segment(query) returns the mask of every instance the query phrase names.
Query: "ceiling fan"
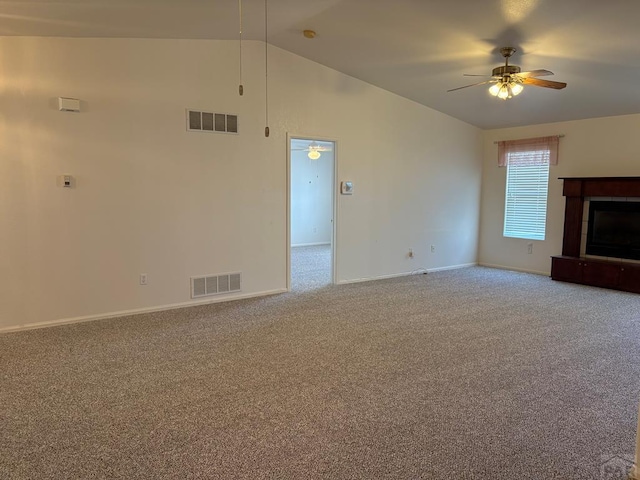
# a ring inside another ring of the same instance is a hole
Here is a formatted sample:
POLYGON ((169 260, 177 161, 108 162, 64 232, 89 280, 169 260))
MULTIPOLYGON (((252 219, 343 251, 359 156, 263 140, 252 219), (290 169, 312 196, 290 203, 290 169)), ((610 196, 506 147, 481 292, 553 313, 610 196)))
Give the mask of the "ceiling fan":
POLYGON ((327 146, 318 145, 315 141, 311 141, 307 148, 292 148, 292 150, 297 151, 304 151, 308 152, 307 156, 312 160, 318 160, 321 156, 321 152, 328 152, 332 151, 331 147, 327 146))
MULTIPOLYGON (((517 95, 523 91, 523 85, 530 85, 547 88, 562 89, 566 87, 567 83, 540 79, 536 77, 553 75, 553 72, 542 69, 525 72, 521 72, 521 67, 514 65, 509 65, 509 58, 515 53, 516 49, 512 47, 503 47, 499 51, 505 59, 505 65, 493 69, 490 80, 485 81, 448 90, 448 92, 454 91, 478 85, 489 84, 493 84, 489 90, 492 95, 505 100, 517 95)), ((474 75, 466 74, 463 76, 489 76, 487 75, 474 75)))

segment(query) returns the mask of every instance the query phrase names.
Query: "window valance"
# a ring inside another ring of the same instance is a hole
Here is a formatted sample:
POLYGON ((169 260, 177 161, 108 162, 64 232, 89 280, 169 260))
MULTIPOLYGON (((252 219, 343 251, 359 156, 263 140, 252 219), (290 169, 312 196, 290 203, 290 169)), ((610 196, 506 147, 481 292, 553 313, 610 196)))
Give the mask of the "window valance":
POLYGON ((517 162, 523 165, 529 164, 533 165, 547 162, 551 165, 558 165, 558 154, 559 136, 542 137, 525 139, 502 141, 498 141, 498 166, 506 166, 508 162, 517 162))

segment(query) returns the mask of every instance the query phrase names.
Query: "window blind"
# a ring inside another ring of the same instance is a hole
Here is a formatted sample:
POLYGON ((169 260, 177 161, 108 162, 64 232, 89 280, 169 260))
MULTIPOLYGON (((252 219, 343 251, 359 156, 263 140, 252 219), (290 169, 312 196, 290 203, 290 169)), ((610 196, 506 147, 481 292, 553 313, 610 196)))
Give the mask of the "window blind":
POLYGON ((516 151, 507 153, 507 171, 504 226, 503 236, 508 237, 538 240, 545 240, 550 153, 549 149, 537 146, 530 150, 519 149, 516 151))

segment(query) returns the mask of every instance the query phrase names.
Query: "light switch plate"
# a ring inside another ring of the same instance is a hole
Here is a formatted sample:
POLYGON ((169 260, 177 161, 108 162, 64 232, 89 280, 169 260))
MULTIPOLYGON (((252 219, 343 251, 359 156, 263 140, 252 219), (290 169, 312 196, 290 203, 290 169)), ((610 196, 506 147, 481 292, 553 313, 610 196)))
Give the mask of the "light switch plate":
POLYGON ((74 188, 75 186, 75 179, 73 176, 66 174, 62 175, 57 176, 57 184, 59 187, 68 188, 74 188))

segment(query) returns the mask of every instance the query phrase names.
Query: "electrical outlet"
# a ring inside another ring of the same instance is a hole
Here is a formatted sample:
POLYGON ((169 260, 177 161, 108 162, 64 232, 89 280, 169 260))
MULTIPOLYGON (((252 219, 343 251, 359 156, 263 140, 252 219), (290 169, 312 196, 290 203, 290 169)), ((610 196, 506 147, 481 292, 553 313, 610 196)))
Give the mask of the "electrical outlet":
POLYGON ((141 275, 140 273, 140 277, 139 279, 140 285, 147 285, 148 283, 148 278, 146 273, 142 273, 141 275))
POLYGON ((430 248, 431 253, 435 253, 436 249, 435 245, 431 245, 430 248))
POLYGON ((412 248, 410 248, 408 252, 408 257, 410 258, 414 258, 414 254, 412 248))
POLYGON ((533 243, 528 243, 527 246, 527 252, 528 254, 532 254, 533 252, 533 243))

